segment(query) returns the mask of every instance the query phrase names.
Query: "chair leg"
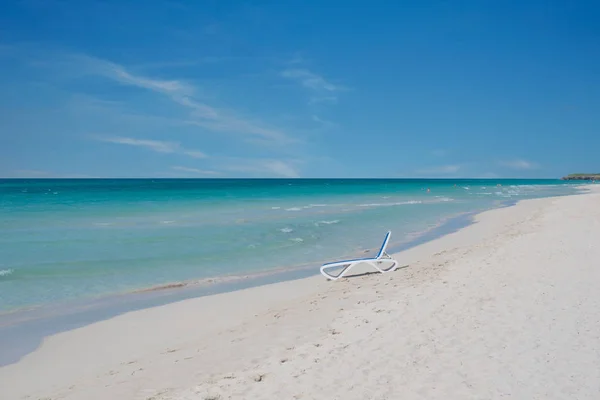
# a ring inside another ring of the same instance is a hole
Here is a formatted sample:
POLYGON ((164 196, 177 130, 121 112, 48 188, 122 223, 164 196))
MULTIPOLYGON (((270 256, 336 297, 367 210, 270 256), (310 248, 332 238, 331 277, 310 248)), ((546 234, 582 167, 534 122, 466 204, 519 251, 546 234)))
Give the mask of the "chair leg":
POLYGON ((392 259, 386 259, 379 262, 388 261, 392 262, 392 265, 389 267, 385 269, 380 269, 378 268, 379 271, 383 273, 390 272, 394 271, 398 266, 398 262, 396 260, 392 259))
MULTIPOLYGON (((343 277, 348 270, 354 265, 353 263, 345 265, 342 270, 338 275, 334 275, 330 274, 325 271, 327 268, 324 266, 321 267, 320 271, 322 275, 331 280, 337 280, 343 277)), ((341 266, 329 266, 329 268, 338 268, 341 266)))
POLYGON ((320 270, 322 275, 331 280, 337 280, 341 278, 356 264, 365 263, 370 265, 380 273, 392 272, 397 268, 398 264, 396 260, 390 259, 383 259, 385 260, 371 261, 363 261, 355 263, 351 263, 344 266, 341 272, 337 275, 333 275, 326 272, 326 269, 331 268, 338 268, 342 265, 322 266, 320 270), (391 267, 385 268, 380 268, 377 264, 388 261, 392 263, 391 267))

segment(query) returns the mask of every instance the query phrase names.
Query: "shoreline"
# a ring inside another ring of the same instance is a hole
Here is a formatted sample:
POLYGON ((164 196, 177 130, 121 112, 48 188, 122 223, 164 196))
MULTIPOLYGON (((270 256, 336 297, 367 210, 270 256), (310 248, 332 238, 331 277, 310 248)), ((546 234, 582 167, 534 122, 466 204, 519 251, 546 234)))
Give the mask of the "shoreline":
MULTIPOLYGON (((376 241, 381 238, 375 238, 376 240, 371 243, 374 247, 358 250, 353 253, 341 254, 334 258, 329 258, 317 261, 265 269, 253 270, 243 273, 218 275, 178 281, 169 281, 154 285, 138 287, 123 291, 110 292, 90 297, 75 298, 48 304, 33 304, 4 310, 0 310, 0 327, 7 324, 1 320, 14 314, 43 311, 54 308, 69 308, 82 302, 87 305, 99 302, 109 301, 113 299, 123 299, 128 296, 154 292, 184 289, 203 288, 222 285, 228 286, 233 282, 247 280, 260 282, 260 278, 272 275, 282 275, 281 281, 289 280, 296 276, 298 271, 318 268, 321 264, 339 259, 347 259, 363 257, 365 253, 377 250, 379 245, 376 241), (285 277, 288 273, 292 278, 285 277)), ((455 220, 458 221, 488 210, 514 205, 519 200, 503 200, 501 206, 471 211, 462 212, 442 218, 437 225, 425 229, 419 232, 411 232, 399 240, 393 239, 389 246, 391 252, 398 252, 422 243, 422 237, 431 237, 436 238, 444 234, 437 231, 445 231, 445 224, 455 224, 455 220)), ((469 225, 468 221, 461 221, 457 229, 469 225)), ((216 290, 210 292, 219 293, 222 291, 216 290)))
MULTIPOLYGON (((119 196, 103 199, 111 185, 99 186, 93 190, 87 185, 33 185, 24 191, 13 188, 14 195, 2 241, 5 245, 3 268, 13 271, 0 277, 4 300, 0 306, 2 313, 17 309, 103 297, 163 285, 211 278, 226 274, 241 275, 311 262, 317 265, 330 260, 361 257, 363 250, 377 245, 383 232, 391 229, 394 233, 393 240, 408 238, 415 233, 425 231, 452 214, 492 208, 499 202, 511 199, 549 196, 576 192, 575 185, 552 180, 513 180, 498 188, 487 187, 488 182, 472 180, 471 184, 452 186, 451 181, 435 184, 432 194, 426 194, 419 180, 410 184, 393 180, 387 183, 368 180, 363 184, 316 182, 276 184, 277 190, 270 190, 271 184, 250 184, 257 192, 226 196, 223 205, 198 198, 195 191, 211 189, 210 182, 187 185, 159 185, 152 190, 160 190, 134 207, 135 202, 121 208, 119 196), (37 191, 57 190, 60 196, 38 196, 37 191), (249 201, 252 206, 247 210, 234 206, 249 201), (76 209, 61 206, 64 202, 78 204, 76 209), (170 196, 178 199, 176 203, 163 204, 170 196), (37 206, 28 210, 26 203, 34 200, 37 206)), ((119 185, 125 200, 147 184, 119 185)), ((227 192, 208 190, 208 199, 227 192)), ((242 189, 250 183, 241 181, 242 189)))
MULTIPOLYGON (((46 338, 113 318, 129 313, 172 304, 179 302, 287 282, 322 277, 318 272, 319 265, 313 263, 294 267, 260 271, 237 276, 220 276, 185 282, 171 282, 155 287, 150 287, 83 300, 82 304, 77 301, 64 302, 47 306, 40 306, 0 313, 0 341, 10 349, 0 354, 0 368, 17 363, 24 357, 36 351, 43 343, 46 338)), ((437 240, 475 224, 478 216, 485 213, 506 208, 514 207, 523 202, 582 195, 592 190, 593 185, 583 185, 576 187, 581 193, 521 200, 511 199, 499 201, 499 206, 467 212, 445 218, 436 226, 418 234, 406 241, 398 241, 390 247, 390 254, 398 254, 437 240)))
MULTIPOLYGON (((0 342, 9 348, 0 355, 0 368, 19 362, 22 358, 38 349, 47 337, 83 327, 129 313, 189 300, 293 281, 321 277, 318 271, 319 264, 308 264, 300 267, 263 271, 253 274, 236 276, 229 280, 227 276, 202 279, 215 282, 211 284, 196 284, 197 281, 167 283, 160 286, 109 295, 93 299, 85 299, 82 304, 70 302, 11 311, 0 315, 0 342)), ((398 242, 389 248, 391 253, 399 253, 443 237, 473 224, 475 216, 488 211, 515 206, 519 201, 506 201, 500 207, 479 211, 468 212, 447 218, 438 225, 404 242, 398 242)))
MULTIPOLYGON (((569 297, 559 301, 564 296, 582 296, 594 288, 590 260, 595 260, 589 229, 600 229, 600 212, 590 216, 586 205, 595 204, 600 196, 597 191, 588 186, 584 194, 520 201, 514 206, 494 209, 477 214, 470 225, 394 255, 404 267, 391 274, 368 274, 332 283, 317 276, 191 299, 131 312, 47 337, 39 348, 16 363, 0 368, 0 382, 12 382, 10 386, 0 385, 8 398, 20 398, 26 394, 44 397, 77 399, 124 398, 189 399, 248 392, 252 398, 274 398, 280 395, 278 387, 299 388, 304 372, 295 380, 287 381, 299 371, 321 371, 317 361, 301 361, 308 355, 323 361, 321 373, 348 376, 347 364, 360 362, 360 370, 379 360, 385 364, 376 368, 380 373, 395 363, 397 372, 386 376, 387 380, 402 379, 403 357, 418 357, 419 350, 407 348, 397 355, 393 349, 407 347, 406 340, 418 340, 427 332, 448 328, 449 332, 436 334, 437 344, 447 340, 486 340, 513 328, 495 317, 479 327, 457 332, 456 323, 467 323, 482 311, 463 302, 469 299, 498 307, 518 307, 508 309, 508 321, 521 320, 520 314, 538 306, 533 315, 567 319, 580 315, 568 309, 583 304, 569 297), (548 303, 533 301, 527 296, 539 296, 539 285, 553 284, 571 279, 584 286, 573 292, 553 292, 564 311, 540 309, 548 303), (561 257, 580 257, 572 265, 586 269, 577 274, 565 269, 561 257), (504 289, 493 288, 508 279, 512 283, 504 289), (549 270, 545 253, 554 257, 549 270), (41 378, 34 384, 28 377, 32 374, 41 378), (554 228, 553 222, 561 225, 567 232, 554 228), (268 383, 256 386, 265 375, 268 383), (374 360, 370 355, 375 352, 382 355, 374 360), (483 326, 487 334, 476 334, 483 326), (521 263, 532 267, 523 270, 521 263)), ((311 379, 300 386, 312 390, 329 390, 329 397, 336 395, 331 384, 323 387, 316 375, 310 375, 311 379)), ((409 379, 402 384, 411 389, 421 376, 409 376, 416 367, 405 370, 409 379)), ((478 347, 449 344, 448 352, 458 348, 468 352, 478 347)), ((497 342, 505 345, 515 337, 523 339, 517 331, 497 342)), ((465 367, 448 366, 443 370, 451 374, 465 367)), ((364 381, 374 390, 382 385, 364 381)), ((503 309, 491 308, 490 318, 503 309)), ((594 317, 581 322, 593 325, 594 317)), ((543 332, 535 325, 534 335, 543 332)), ((443 362, 457 359, 455 355, 443 362)))

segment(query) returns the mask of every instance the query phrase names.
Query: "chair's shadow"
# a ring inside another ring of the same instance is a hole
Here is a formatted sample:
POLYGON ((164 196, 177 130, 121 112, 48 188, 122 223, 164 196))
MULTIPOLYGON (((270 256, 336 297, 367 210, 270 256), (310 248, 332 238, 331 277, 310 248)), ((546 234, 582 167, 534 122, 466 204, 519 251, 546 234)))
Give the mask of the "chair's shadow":
MULTIPOLYGON (((364 277, 372 275, 387 275, 394 272, 410 267, 410 265, 403 265, 405 266, 401 266, 397 267, 394 271, 386 272, 388 273, 382 273, 378 271, 367 271, 363 272, 353 273, 346 275, 343 276, 340 280, 357 278, 364 277)), ((327 278, 329 279, 326 280, 331 281, 335 281, 332 279, 327 278)))

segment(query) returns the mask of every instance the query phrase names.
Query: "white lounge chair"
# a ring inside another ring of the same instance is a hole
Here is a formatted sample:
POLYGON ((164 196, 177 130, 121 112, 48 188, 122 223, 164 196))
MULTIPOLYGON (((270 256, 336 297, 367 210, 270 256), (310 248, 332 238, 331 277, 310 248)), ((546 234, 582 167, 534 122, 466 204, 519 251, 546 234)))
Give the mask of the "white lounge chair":
POLYGON ((347 260, 329 263, 325 264, 320 268, 320 272, 327 278, 332 280, 336 280, 344 276, 353 266, 364 263, 370 265, 378 271, 382 273, 394 271, 398 265, 397 261, 391 258, 385 251, 391 236, 391 232, 387 232, 382 245, 376 257, 372 258, 366 258, 347 260), (327 270, 341 267, 344 269, 337 275, 333 275, 325 271, 327 270), (391 266, 385 269, 379 267, 379 265, 387 262, 392 262, 391 266))

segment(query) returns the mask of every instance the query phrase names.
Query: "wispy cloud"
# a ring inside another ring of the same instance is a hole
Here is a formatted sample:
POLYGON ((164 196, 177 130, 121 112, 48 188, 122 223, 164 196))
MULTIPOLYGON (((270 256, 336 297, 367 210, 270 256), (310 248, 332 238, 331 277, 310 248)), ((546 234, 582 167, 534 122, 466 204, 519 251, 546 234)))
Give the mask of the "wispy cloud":
POLYGON ((256 138, 263 140, 281 143, 286 142, 293 142, 294 140, 283 133, 279 130, 263 126, 252 121, 238 117, 234 115, 229 115, 225 112, 195 101, 187 97, 182 97, 174 100, 193 111, 190 120, 185 123, 195 125, 212 131, 225 132, 230 132, 244 134, 249 134, 256 138))
POLYGON ((259 176, 269 176, 289 178, 300 178, 300 173, 293 163, 286 161, 274 159, 256 159, 250 160, 236 159, 238 160, 233 159, 223 168, 229 171, 238 173, 240 172, 246 175, 259 176))
POLYGON ((441 157, 445 156, 450 152, 446 149, 435 149, 431 151, 431 155, 435 156, 436 157, 441 157))
POLYGON ((131 137, 105 137, 99 136, 94 139, 104 142, 139 147, 145 148, 160 153, 180 154, 189 156, 195 158, 206 158, 207 156, 203 152, 196 150, 191 150, 183 148, 178 142, 171 142, 154 140, 130 138, 131 137))
POLYGON ((275 174, 286 177, 291 178, 296 178, 300 177, 299 172, 294 167, 287 163, 283 161, 277 160, 268 160, 263 163, 265 168, 275 174))
POLYGON ((219 173, 220 172, 209 170, 203 170, 195 168, 188 167, 182 166, 172 166, 171 168, 172 170, 201 175, 218 175, 219 173))
POLYGON ((303 65, 307 63, 307 60, 303 53, 297 51, 292 54, 290 58, 283 62, 291 67, 292 66, 299 66, 303 65))
POLYGON ((437 174, 442 175, 455 174, 461 170, 461 165, 443 165, 441 166, 435 166, 422 169, 416 171, 418 174, 433 175, 437 174))
POLYGON ((475 176, 472 178, 490 179, 498 178, 500 177, 497 173, 491 172, 486 172, 475 176))
POLYGON ((215 35, 219 33, 220 29, 220 28, 219 24, 215 23, 211 23, 204 27, 204 30, 203 30, 206 35, 215 35))
POLYGON ((13 178, 52 178, 56 175, 48 171, 42 170, 27 170, 23 169, 21 170, 17 170, 10 173, 8 177, 13 178))
POLYGON ((199 126, 210 131, 246 135, 253 138, 259 138, 263 142, 274 143, 293 142, 294 140, 281 130, 269 127, 256 120, 240 116, 230 110, 219 109, 204 103, 194 98, 196 88, 189 83, 179 80, 167 80, 152 78, 134 74, 121 65, 107 61, 86 56, 72 57, 86 67, 88 73, 99 75, 125 85, 146 89, 166 96, 178 105, 189 111, 189 119, 188 124, 199 126))
POLYGON ((309 100, 309 104, 313 105, 320 104, 337 104, 338 100, 338 96, 312 96, 309 100))
POLYGON ((501 161, 499 163, 501 166, 517 170, 529 170, 538 169, 539 165, 536 163, 529 161, 521 159, 517 159, 513 160, 509 160, 501 161))
POLYGON ((85 72, 102 76, 116 81, 120 83, 150 90, 162 93, 176 95, 191 95, 194 91, 192 86, 179 80, 170 80, 154 79, 133 74, 126 70, 126 68, 116 63, 84 55, 73 55, 67 58, 85 68, 85 72))
POLYGON ((120 66, 114 66, 107 71, 111 73, 109 76, 123 83, 148 89, 168 93, 175 93, 179 94, 192 92, 192 88, 181 82, 176 80, 159 80, 146 78, 134 75, 128 72, 120 66))
POLYGON ((38 170, 20 169, 8 173, 3 177, 10 178, 35 178, 39 179, 54 178, 94 178, 94 176, 87 175, 83 174, 61 174, 55 173, 51 171, 42 170, 38 170))
POLYGON ((289 68, 281 71, 281 76, 295 81, 313 93, 309 101, 310 104, 323 103, 336 103, 338 99, 337 92, 349 90, 344 86, 335 84, 327 80, 322 76, 315 73, 307 69, 297 68, 289 68))
MULTIPOLYGON (((198 83, 176 74, 178 69, 149 64, 124 65, 92 56, 67 54, 48 49, 33 48, 17 55, 21 61, 45 74, 47 80, 62 91, 65 117, 73 119, 74 135, 84 134, 86 139, 109 144, 160 154, 198 159, 209 158, 198 165, 185 166, 183 159, 180 165, 162 164, 162 172, 201 175, 291 177, 299 177, 301 161, 305 159, 308 144, 301 141, 302 135, 306 135, 306 119, 301 124, 294 118, 284 119, 289 124, 298 124, 297 130, 286 131, 249 112, 230 107, 209 99, 198 83), (219 156, 205 153, 192 147, 183 136, 195 133, 202 133, 212 148, 219 148, 219 156), (247 143, 260 144, 260 150, 241 145, 239 138, 247 143), (177 137, 159 136, 154 132, 175 132, 177 137), (209 132, 214 132, 215 137, 209 138, 209 132)), ((307 89, 315 93, 325 92, 334 94, 343 88, 315 76, 305 75, 302 79, 307 81, 307 89)), ((31 176, 47 176, 42 172, 21 172, 21 174, 31 176)), ((317 117, 312 120, 325 126, 330 122, 317 117)), ((161 162, 168 162, 176 157, 160 157, 161 162)), ((307 118, 318 111, 312 109, 307 118)))
POLYGON ((312 115, 311 118, 313 121, 317 123, 322 125, 325 128, 334 128, 338 126, 337 124, 328 120, 323 119, 316 115, 312 115))
POLYGON ((287 69, 282 72, 282 76, 286 78, 293 79, 301 83, 305 87, 314 90, 334 92, 344 90, 343 86, 338 86, 332 83, 328 82, 325 78, 310 71, 306 69, 287 69))
POLYGON ((167 69, 186 68, 197 67, 204 64, 213 64, 224 60, 224 58, 212 56, 189 59, 162 61, 144 62, 140 64, 136 64, 135 69, 137 71, 165 70, 167 69))

